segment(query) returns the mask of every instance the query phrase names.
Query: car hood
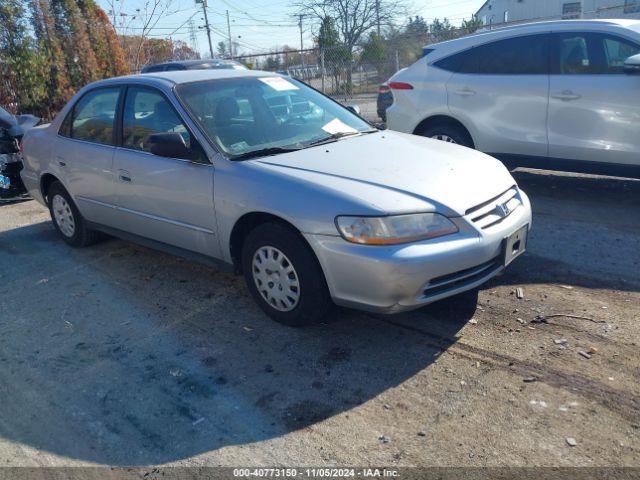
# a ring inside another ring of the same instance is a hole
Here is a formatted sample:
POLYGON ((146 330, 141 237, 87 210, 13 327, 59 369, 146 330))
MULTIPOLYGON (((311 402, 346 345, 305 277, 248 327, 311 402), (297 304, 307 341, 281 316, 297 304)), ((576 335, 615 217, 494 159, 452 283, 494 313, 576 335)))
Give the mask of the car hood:
POLYGON ((464 215, 467 210, 496 196, 513 186, 515 181, 504 166, 497 160, 485 154, 463 147, 417 136, 389 131, 384 131, 340 140, 336 142, 276 156, 252 160, 268 168, 308 181, 321 183, 324 188, 331 188, 343 192, 353 184, 353 190, 361 200, 388 213, 398 213, 403 210, 416 210, 416 201, 398 202, 398 195, 426 202, 435 209, 449 215, 464 215), (374 188, 355 188, 363 185, 374 188))

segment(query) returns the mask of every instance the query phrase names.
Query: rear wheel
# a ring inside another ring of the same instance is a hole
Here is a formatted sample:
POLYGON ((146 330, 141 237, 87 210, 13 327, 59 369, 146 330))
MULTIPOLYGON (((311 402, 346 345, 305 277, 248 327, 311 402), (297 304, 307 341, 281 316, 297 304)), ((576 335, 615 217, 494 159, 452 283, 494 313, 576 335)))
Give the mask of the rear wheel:
POLYGON ((51 216, 54 226, 65 242, 72 246, 77 247, 87 246, 97 241, 99 237, 98 233, 87 228, 86 222, 78 210, 70 196, 60 182, 54 182, 49 188, 47 195, 48 202, 51 216))
POLYGON ((443 123, 427 127, 417 133, 422 136, 450 143, 461 145, 466 147, 473 148, 473 142, 468 132, 459 126, 452 124, 443 123))
POLYGON ((265 313, 274 320, 290 326, 303 326, 318 322, 326 315, 333 305, 326 284, 323 273, 313 252, 300 236, 290 228, 277 223, 267 223, 257 227, 249 233, 244 243, 242 253, 242 267, 247 285, 253 297, 265 313))

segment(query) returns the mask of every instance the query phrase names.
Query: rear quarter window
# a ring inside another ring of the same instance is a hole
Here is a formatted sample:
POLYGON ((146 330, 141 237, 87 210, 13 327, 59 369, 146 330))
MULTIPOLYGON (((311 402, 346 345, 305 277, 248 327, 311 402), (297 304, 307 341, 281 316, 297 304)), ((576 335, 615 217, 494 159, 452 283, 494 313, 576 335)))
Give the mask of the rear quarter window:
POLYGON ((434 51, 434 48, 428 48, 424 47, 422 51, 422 57, 426 57, 427 56, 434 51))
POLYGON ((470 73, 477 70, 477 58, 474 53, 474 49, 473 48, 449 56, 435 62, 434 61, 434 66, 444 70, 456 73, 470 73))

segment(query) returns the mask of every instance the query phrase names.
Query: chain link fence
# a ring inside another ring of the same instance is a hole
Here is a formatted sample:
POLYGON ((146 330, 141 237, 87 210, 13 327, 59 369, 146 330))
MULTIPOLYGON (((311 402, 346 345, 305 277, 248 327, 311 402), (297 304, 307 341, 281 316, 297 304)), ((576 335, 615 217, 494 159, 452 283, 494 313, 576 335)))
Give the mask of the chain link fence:
POLYGON ((374 52, 361 47, 355 47, 351 50, 344 46, 298 50, 281 51, 255 55, 245 55, 233 58, 244 63, 253 69, 275 72, 291 76, 303 81, 318 90, 335 98, 346 99, 365 94, 376 94, 379 86, 397 71, 408 66, 422 55, 422 45, 429 43, 425 37, 410 51, 405 48, 397 48, 393 45, 383 44, 374 52))

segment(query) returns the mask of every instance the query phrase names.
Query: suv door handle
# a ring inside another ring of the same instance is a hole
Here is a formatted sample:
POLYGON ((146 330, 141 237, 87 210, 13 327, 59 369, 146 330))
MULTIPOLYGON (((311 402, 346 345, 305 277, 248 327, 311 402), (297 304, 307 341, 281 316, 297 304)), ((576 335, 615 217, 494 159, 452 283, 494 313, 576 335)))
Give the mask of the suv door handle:
POLYGON ((573 91, 569 90, 565 90, 560 93, 559 93, 552 95, 552 98, 557 99, 564 101, 578 100, 578 99, 582 98, 582 95, 574 93, 573 91))
POLYGON ((463 96, 472 96, 476 94, 476 92, 468 87, 464 87, 466 88, 459 89, 454 92, 457 94, 463 96))
POLYGON ((131 182, 132 180, 129 172, 125 170, 118 170, 118 177, 120 181, 127 182, 131 182))

